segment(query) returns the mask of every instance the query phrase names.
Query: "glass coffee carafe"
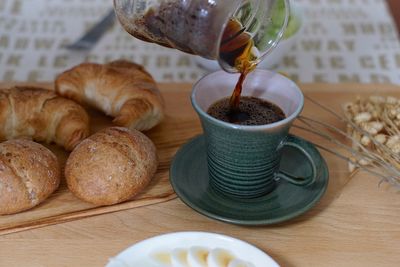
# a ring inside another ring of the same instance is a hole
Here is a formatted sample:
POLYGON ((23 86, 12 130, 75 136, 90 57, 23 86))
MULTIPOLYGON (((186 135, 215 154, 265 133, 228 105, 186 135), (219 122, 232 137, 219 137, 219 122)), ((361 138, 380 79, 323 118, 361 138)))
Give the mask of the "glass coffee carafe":
POLYGON ((283 34, 289 18, 289 0, 114 0, 114 5, 117 17, 126 31, 135 37, 145 41, 180 50, 184 52, 200 56, 205 58, 218 60, 221 67, 228 72, 239 72, 249 68, 248 64, 255 66, 276 46, 283 34))

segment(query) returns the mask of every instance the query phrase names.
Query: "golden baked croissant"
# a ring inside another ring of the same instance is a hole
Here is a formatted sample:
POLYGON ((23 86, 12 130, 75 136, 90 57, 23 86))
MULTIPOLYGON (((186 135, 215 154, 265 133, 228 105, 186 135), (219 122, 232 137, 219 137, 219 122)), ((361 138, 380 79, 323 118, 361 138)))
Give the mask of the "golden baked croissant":
POLYGON ((45 89, 30 87, 15 87, 13 88, 0 90, 0 140, 7 140, 22 137, 31 137, 34 141, 53 142, 62 146, 67 150, 72 150, 78 143, 89 135, 89 117, 84 109, 78 104, 68 99, 60 97, 53 92, 45 89))
POLYGON ((119 60, 104 65, 91 63, 83 63, 59 75, 56 80, 55 84, 56 92, 61 95, 74 100, 80 103, 85 103, 102 111, 108 115, 114 117, 113 123, 119 126, 140 130, 147 130, 158 124, 163 119, 163 100, 155 82, 149 73, 148 73, 139 65, 123 60, 119 60))

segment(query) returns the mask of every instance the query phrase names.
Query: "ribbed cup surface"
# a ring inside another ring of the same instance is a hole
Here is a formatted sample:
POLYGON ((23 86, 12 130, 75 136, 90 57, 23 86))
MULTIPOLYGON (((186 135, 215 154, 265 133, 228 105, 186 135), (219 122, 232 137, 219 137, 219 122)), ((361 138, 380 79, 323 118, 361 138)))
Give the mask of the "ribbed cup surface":
POLYGON ((203 124, 206 139, 208 168, 212 187, 222 193, 237 197, 246 198, 256 197, 267 193, 274 189, 275 185, 274 177, 279 168, 280 154, 278 148, 287 133, 286 127, 276 132, 246 131, 221 127, 204 119, 203 124))

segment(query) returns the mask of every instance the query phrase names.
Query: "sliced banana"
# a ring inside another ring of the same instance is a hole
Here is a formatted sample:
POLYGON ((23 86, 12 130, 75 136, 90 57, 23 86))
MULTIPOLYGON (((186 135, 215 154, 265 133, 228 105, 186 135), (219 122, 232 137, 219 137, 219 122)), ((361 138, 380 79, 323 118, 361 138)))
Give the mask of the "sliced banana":
POLYGON ((215 248, 217 249, 212 249, 207 258, 207 261, 208 267, 227 267, 230 261, 231 261, 235 258, 231 253, 226 250, 219 248, 215 248))
POLYGON ((190 267, 207 267, 207 257, 209 253, 208 249, 204 248, 205 247, 194 246, 188 249, 187 261, 190 267))
POLYGON ((173 267, 190 267, 189 263, 188 262, 188 251, 185 249, 177 248, 171 251, 171 262, 173 267))
POLYGON ((230 261, 228 265, 226 266, 229 267, 256 267, 253 264, 245 261, 243 261, 239 259, 235 259, 231 261, 230 261))
POLYGON ((152 253, 151 258, 150 256, 152 262, 158 266, 168 267, 173 265, 170 264, 172 263, 171 259, 171 255, 169 252, 163 251, 158 251, 154 253, 152 253))
POLYGON ((211 250, 207 248, 202 247, 198 246, 193 246, 188 249, 181 248, 177 248, 168 251, 162 250, 152 253, 150 258, 152 265, 150 266, 165 267, 255 267, 255 265, 249 262, 240 259, 235 257, 232 253, 227 250, 220 248, 215 248, 211 250))

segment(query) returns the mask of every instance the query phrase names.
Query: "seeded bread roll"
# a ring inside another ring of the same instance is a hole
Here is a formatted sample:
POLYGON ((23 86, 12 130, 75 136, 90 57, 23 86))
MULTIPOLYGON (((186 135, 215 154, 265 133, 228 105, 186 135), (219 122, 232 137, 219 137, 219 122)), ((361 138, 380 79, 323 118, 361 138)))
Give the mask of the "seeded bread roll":
POLYGON ((152 141, 139 131, 118 127, 111 127, 98 132, 84 140, 72 151, 67 161, 65 171, 65 175, 69 189, 79 198, 85 201, 98 205, 110 205, 122 202, 130 199, 141 191, 148 185, 155 173, 158 165, 156 149, 152 141))
POLYGON ((58 162, 56 156, 49 150, 40 144, 27 140, 20 139, 7 141, 0 144, 0 215, 17 213, 31 208, 37 205, 43 201, 53 192, 58 188, 60 181, 60 171, 58 162))

